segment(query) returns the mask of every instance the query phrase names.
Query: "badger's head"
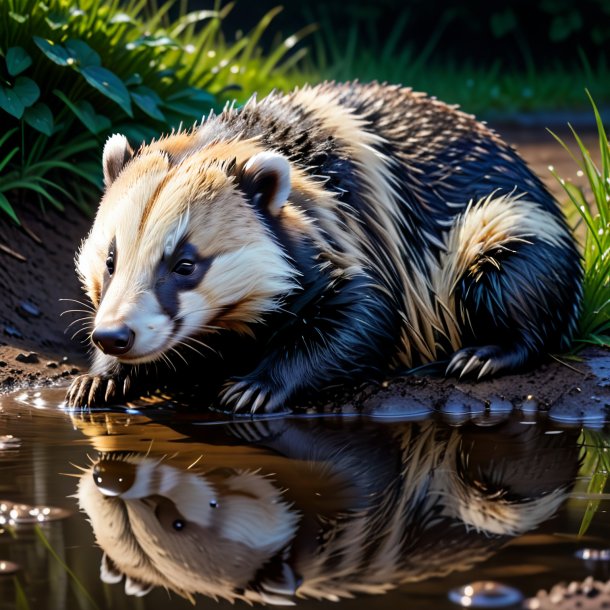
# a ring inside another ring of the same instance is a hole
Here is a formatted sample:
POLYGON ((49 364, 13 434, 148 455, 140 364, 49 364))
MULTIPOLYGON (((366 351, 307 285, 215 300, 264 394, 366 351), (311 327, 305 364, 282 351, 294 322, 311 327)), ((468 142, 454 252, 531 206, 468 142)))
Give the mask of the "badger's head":
POLYGON ((101 352, 124 363, 135 364, 154 360, 194 336, 225 329, 243 333, 280 305, 284 297, 294 288, 296 272, 268 228, 284 211, 291 188, 290 162, 279 154, 265 151, 254 141, 213 143, 199 148, 192 145, 195 134, 179 134, 133 152, 124 136, 114 135, 106 143, 103 156, 105 191, 92 229, 77 255, 77 270, 95 309, 91 340, 101 352))

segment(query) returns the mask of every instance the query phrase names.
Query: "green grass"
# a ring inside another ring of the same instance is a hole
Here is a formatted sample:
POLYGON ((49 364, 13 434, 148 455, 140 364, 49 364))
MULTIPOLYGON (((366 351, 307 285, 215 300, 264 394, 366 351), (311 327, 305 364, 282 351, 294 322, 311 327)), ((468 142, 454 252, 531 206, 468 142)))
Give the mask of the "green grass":
POLYGON ((518 52, 522 58, 523 69, 509 68, 499 60, 490 65, 484 66, 474 60, 467 62, 455 60, 444 51, 439 57, 439 48, 445 30, 451 25, 452 15, 449 11, 439 17, 438 26, 422 49, 408 42, 407 30, 409 16, 406 11, 386 37, 380 40, 375 23, 364 24, 354 20, 340 33, 324 18, 319 19, 319 29, 313 37, 313 48, 304 69, 309 81, 332 80, 342 81, 356 79, 366 82, 374 80, 405 85, 433 95, 446 102, 460 105, 465 111, 474 113, 483 118, 490 118, 509 113, 564 109, 583 109, 583 89, 587 88, 600 103, 610 103, 610 69, 603 54, 593 64, 580 52, 573 65, 560 64, 538 66, 528 50, 522 44, 518 52))
POLYGON ((590 498, 585 509, 579 531, 579 536, 585 535, 593 519, 599 508, 601 500, 597 498, 603 494, 607 486, 610 475, 610 440, 606 434, 593 430, 583 429, 580 440, 583 446, 583 461, 580 472, 587 482, 585 492, 590 498))
POLYGON ((37 199, 43 204, 62 209, 68 201, 85 207, 96 200, 101 184, 100 149, 109 134, 122 131, 134 145, 184 124, 190 125, 229 99, 243 100, 256 91, 263 94, 274 88, 291 88, 295 64, 301 60, 304 49, 285 55, 307 33, 307 29, 277 43, 264 53, 259 41, 280 9, 275 9, 264 15, 254 29, 236 40, 228 41, 222 32, 222 21, 234 5, 187 13, 181 3, 178 18, 171 22, 166 15, 176 1, 156 5, 144 0, 3 0, 0 4, 0 120, 4 128, 0 138, 0 209, 18 223, 18 208, 23 200, 37 199))
POLYGON ((583 301, 578 334, 576 339, 577 345, 592 344, 610 347, 610 147, 607 135, 598 110, 590 94, 589 96, 596 120, 601 163, 599 167, 594 163, 591 154, 575 130, 570 126, 576 145, 575 152, 557 136, 553 134, 556 139, 572 156, 587 180, 588 187, 586 191, 563 179, 553 170, 553 174, 565 191, 580 217, 584 230, 576 233, 583 233, 582 246, 584 271, 583 290, 583 301))
MULTIPOLYGON (((583 300, 578 332, 574 347, 575 351, 588 344, 610 347, 610 147, 606 131, 595 103, 589 94, 596 121, 601 164, 596 166, 591 154, 576 131, 570 126, 576 146, 574 151, 557 135, 552 134, 573 158, 586 178, 587 188, 583 189, 560 177, 557 172, 551 171, 565 191, 580 221, 575 228, 575 232, 581 239, 584 272, 583 287, 583 300)), ((609 480, 610 468, 610 445, 607 436, 599 432, 583 429, 581 438, 584 450, 581 473, 588 481, 585 492, 592 498, 588 501, 580 526, 579 535, 585 535, 600 505, 600 500, 595 498, 605 491, 609 480)))

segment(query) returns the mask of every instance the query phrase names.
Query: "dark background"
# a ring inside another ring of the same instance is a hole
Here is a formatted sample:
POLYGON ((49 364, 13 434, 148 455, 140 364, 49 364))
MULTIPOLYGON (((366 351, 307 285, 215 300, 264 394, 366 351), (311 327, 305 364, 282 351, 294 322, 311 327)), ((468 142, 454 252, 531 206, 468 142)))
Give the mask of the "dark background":
MULTIPOLYGON (((279 33, 287 36, 312 23, 326 24, 339 41, 356 22, 360 32, 359 43, 366 44, 376 39, 382 41, 394 28, 402 26, 401 41, 423 49, 434 39, 434 58, 440 61, 447 59, 475 60, 485 66, 501 59, 504 66, 514 69, 527 68, 534 64, 537 68, 582 65, 583 57, 594 66, 607 59, 607 48, 610 44, 610 0, 503 0, 482 1, 430 0, 362 0, 354 2, 343 0, 294 0, 283 3, 279 0, 238 0, 224 23, 225 33, 249 31, 268 10, 280 5, 284 6, 282 13, 276 17, 263 42, 270 43, 273 36, 279 33)), ((214 1, 190 0, 188 8, 214 8, 214 1)))

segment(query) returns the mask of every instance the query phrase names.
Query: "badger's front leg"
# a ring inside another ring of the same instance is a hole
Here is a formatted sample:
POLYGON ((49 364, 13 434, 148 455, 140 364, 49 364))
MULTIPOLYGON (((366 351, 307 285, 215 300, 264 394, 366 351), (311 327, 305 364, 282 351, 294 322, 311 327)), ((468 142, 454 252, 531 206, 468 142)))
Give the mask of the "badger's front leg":
POLYGON ((249 374, 229 380, 220 395, 220 407, 238 412, 267 413, 285 410, 298 391, 311 389, 319 390, 333 382, 338 382, 365 376, 372 376, 386 365, 389 354, 393 348, 397 331, 396 306, 389 302, 387 295, 380 293, 373 294, 372 282, 367 277, 355 277, 337 286, 331 295, 323 294, 306 311, 294 316, 294 321, 274 338, 258 366, 249 374))
POLYGON ((132 387, 133 376, 132 367, 128 367, 119 363, 116 358, 97 352, 89 372, 74 379, 67 392, 66 401, 68 407, 81 408, 87 406, 92 407, 123 400, 129 397, 132 387))

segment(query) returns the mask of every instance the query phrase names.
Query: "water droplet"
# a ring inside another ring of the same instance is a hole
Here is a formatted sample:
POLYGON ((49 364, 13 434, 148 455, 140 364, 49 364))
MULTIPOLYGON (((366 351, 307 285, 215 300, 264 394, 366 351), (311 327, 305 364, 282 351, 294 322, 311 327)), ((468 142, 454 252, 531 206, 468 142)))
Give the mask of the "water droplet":
POLYGON ((11 561, 5 560, 0 560, 0 575, 6 575, 13 574, 19 571, 21 568, 19 565, 11 561))
POLYGON ((610 561, 610 549, 600 549, 584 548, 576 551, 575 556, 580 559, 587 561, 610 561))
POLYGON ((578 177, 582 177, 584 176, 584 172, 582 170, 578 170, 576 173, 576 174, 578 177))
POLYGON ((66 518, 71 515, 71 511, 62 508, 45 506, 35 506, 26 504, 16 503, 3 499, 0 503, 0 524, 16 525, 52 521, 66 518))
POLYGON ((524 597, 522 593, 517 589, 495 581, 477 581, 452 590, 448 594, 449 599, 454 603, 463 607, 482 608, 503 608, 512 606, 522 601, 524 597))

